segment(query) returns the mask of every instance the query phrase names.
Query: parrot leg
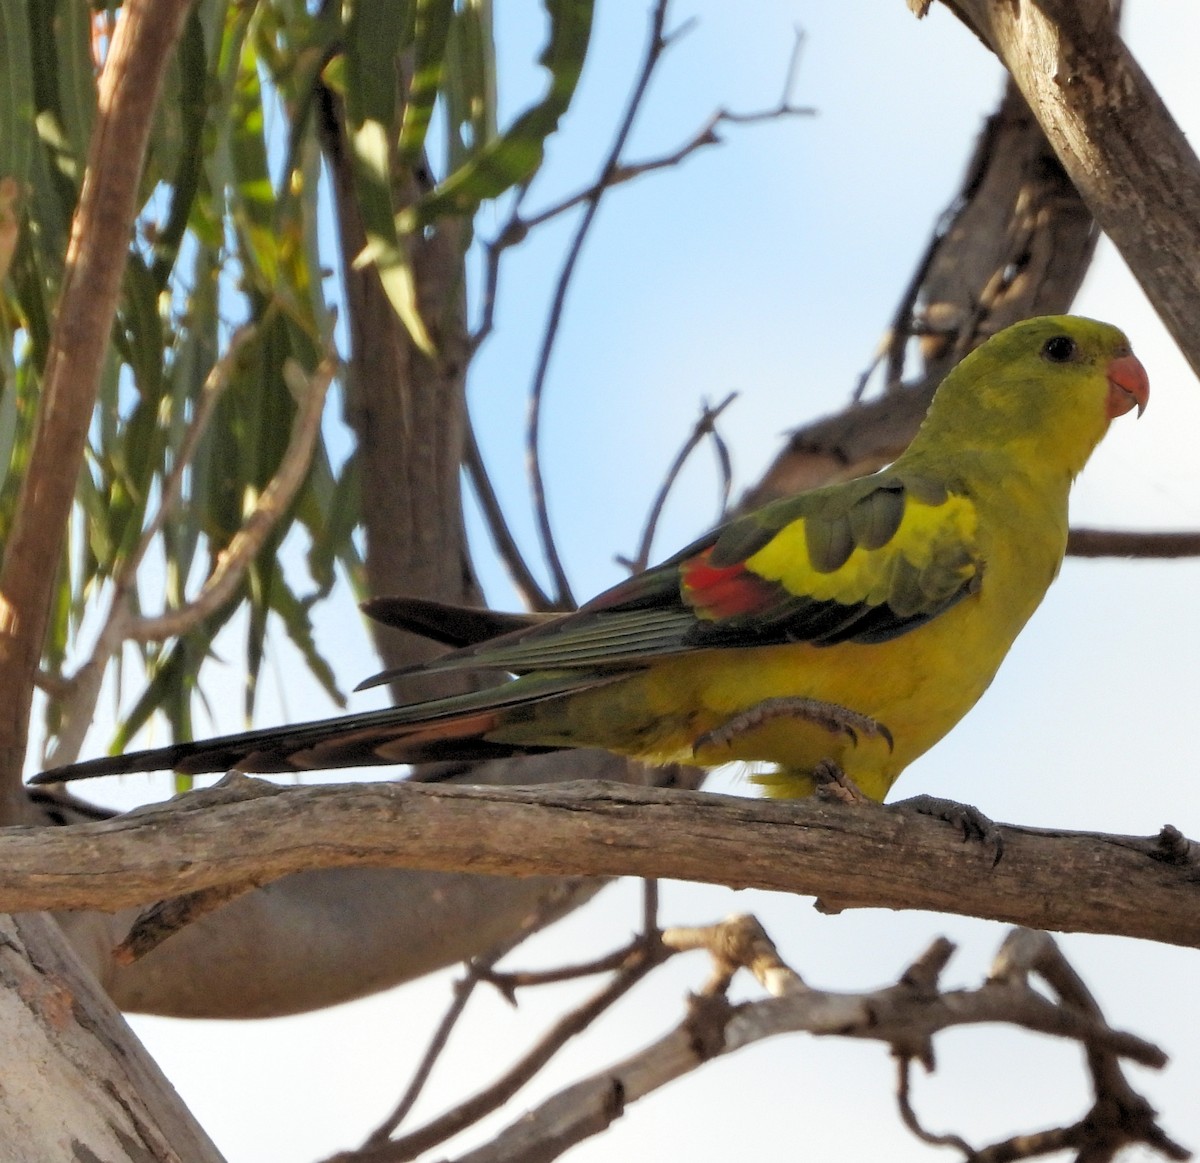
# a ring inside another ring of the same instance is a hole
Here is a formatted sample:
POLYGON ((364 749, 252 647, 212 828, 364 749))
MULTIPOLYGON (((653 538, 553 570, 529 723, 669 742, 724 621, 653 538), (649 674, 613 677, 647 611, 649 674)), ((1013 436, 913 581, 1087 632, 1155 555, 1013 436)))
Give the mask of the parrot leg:
POLYGON ((1003 836, 1001 830, 993 821, 974 806, 947 799, 922 794, 888 805, 894 808, 905 809, 948 822, 961 832, 964 842, 976 842, 992 851, 992 865, 997 865, 1003 854, 1003 836))
POLYGON ((841 705, 812 698, 796 697, 777 697, 764 700, 725 721, 717 727, 699 736, 693 743, 693 754, 711 746, 729 745, 739 736, 754 730, 771 720, 788 717, 810 722, 832 733, 846 734, 856 746, 860 735, 884 738, 890 752, 894 747, 894 741, 891 733, 885 725, 868 716, 841 705))

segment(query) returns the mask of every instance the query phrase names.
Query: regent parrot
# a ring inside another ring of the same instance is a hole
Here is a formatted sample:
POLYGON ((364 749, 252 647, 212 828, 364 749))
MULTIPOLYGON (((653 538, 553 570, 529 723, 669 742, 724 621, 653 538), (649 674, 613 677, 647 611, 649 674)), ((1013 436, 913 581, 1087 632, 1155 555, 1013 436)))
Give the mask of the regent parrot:
MULTIPOLYGON (((46 783, 104 774, 154 770, 279 772, 356 765, 485 758, 574 747, 599 747, 659 764, 676 761, 711 766, 738 759, 772 766, 757 778, 773 796, 801 796, 813 791, 812 773, 821 760, 834 760, 866 796, 881 801, 904 768, 942 737, 976 702, 1059 570, 1066 546, 1068 489, 1114 418, 1148 402, 1148 376, 1119 329, 1088 319, 1064 316, 1030 319, 998 333, 961 362, 943 382, 912 445, 887 470, 780 500, 716 529, 665 562, 610 589, 572 613, 549 617, 501 616, 403 598, 374 603, 375 616, 459 647, 415 671, 485 670, 515 676, 484 690, 371 712, 94 760, 42 773, 33 782, 46 783)), ((364 686, 398 678, 389 671, 364 686)))

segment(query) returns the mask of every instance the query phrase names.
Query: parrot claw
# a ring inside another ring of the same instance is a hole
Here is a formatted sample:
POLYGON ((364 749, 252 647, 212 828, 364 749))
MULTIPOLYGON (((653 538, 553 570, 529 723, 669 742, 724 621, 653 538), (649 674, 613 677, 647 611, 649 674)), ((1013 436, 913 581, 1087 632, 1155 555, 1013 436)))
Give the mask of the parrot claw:
POLYGON ((1003 854, 1004 843, 1001 830, 993 821, 974 806, 947 799, 922 794, 895 803, 888 806, 904 809, 945 821, 961 831, 963 842, 977 843, 992 852, 992 866, 998 864, 1003 854))
POLYGON ((819 762, 813 769, 811 777, 815 786, 815 794, 820 800, 853 805, 870 805, 878 808, 878 803, 867 796, 836 762, 828 759, 819 762))
POLYGON ((698 736, 693 743, 693 755, 710 746, 728 746, 739 736, 747 733, 774 719, 789 717, 812 723, 832 733, 845 734, 857 747, 860 735, 883 738, 890 753, 894 748, 894 740, 890 730, 876 719, 839 704, 812 698, 796 697, 778 697, 764 700, 733 716, 715 728, 698 736))

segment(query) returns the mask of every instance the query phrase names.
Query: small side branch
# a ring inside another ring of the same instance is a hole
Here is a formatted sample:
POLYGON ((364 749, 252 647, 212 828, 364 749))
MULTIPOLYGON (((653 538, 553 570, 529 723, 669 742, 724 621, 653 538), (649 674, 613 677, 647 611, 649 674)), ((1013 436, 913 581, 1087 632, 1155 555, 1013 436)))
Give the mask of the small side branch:
POLYGON ((706 437, 712 438, 721 471, 721 508, 718 519, 723 519, 727 507, 732 486, 732 471, 728 448, 716 427, 716 421, 736 397, 737 393, 731 393, 714 407, 703 406, 701 416, 669 468, 651 506, 636 556, 632 559, 619 559, 633 573, 644 572, 649 562, 653 541, 662 512, 679 476, 691 455, 706 437))
POLYGON ((1200 532, 1157 532, 1081 529, 1071 529, 1068 540, 1067 554, 1083 557, 1127 557, 1163 559, 1200 556, 1200 532))
POLYGON ((554 606, 568 610, 575 604, 550 524, 545 487, 540 458, 540 444, 542 405, 549 364, 559 329, 567 295, 582 248, 594 220, 605 188, 605 177, 617 166, 658 62, 669 43, 663 34, 669 0, 658 0, 651 18, 651 29, 643 62, 611 149, 601 168, 601 178, 591 195, 584 200, 584 211, 567 251, 552 298, 530 392, 526 450, 538 528, 543 551, 555 586, 554 606))
POLYGON ((102 683, 110 661, 130 635, 133 613, 132 599, 136 588, 138 571, 151 545, 180 502, 184 476, 192 463, 217 404, 228 385, 243 351, 255 338, 258 330, 251 324, 235 330, 224 354, 216 361, 201 387, 197 404, 168 476, 164 479, 160 503, 136 545, 115 575, 108 613, 90 655, 69 680, 61 680, 54 696, 61 701, 62 726, 46 759, 46 767, 72 762, 77 756, 93 720, 102 683))
POLYGON ((542 612, 552 610, 552 602, 530 570, 511 530, 489 475, 472 424, 467 424, 464 452, 464 466, 480 507, 494 546, 520 597, 528 609, 542 612))
POLYGON ((326 393, 337 369, 336 356, 326 355, 310 380, 292 360, 284 365, 284 376, 299 401, 289 442, 274 476, 263 490, 254 509, 219 557, 212 572, 195 599, 184 606, 157 616, 138 618, 130 624, 129 637, 142 642, 162 640, 185 633, 231 598, 250 564, 290 504, 307 473, 319 431, 326 393))
POLYGON ((358 1152, 337 1158, 358 1163, 392 1163, 413 1158, 476 1122, 502 1105, 542 1069, 564 1044, 586 1029, 654 968, 671 955, 671 951, 656 941, 651 943, 642 942, 610 981, 590 999, 561 1018, 534 1047, 493 1084, 448 1112, 402 1138, 366 1147, 358 1152))

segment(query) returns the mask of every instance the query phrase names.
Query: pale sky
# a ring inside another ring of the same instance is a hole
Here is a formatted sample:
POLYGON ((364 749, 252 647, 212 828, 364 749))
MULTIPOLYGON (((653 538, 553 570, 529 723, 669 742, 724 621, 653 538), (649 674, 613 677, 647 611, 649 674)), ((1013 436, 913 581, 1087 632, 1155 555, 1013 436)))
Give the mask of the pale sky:
MULTIPOLYGON (((719 105, 744 112, 776 102, 797 25, 807 34, 795 100, 818 108, 817 117, 724 130, 726 144, 616 193, 604 207, 580 268, 548 387, 545 422, 552 514, 576 593, 585 597, 623 576, 613 557, 634 550, 651 496, 704 401, 741 393, 723 423, 741 488, 757 479, 788 428, 841 407, 865 365, 936 219, 954 194, 980 124, 1001 93, 1001 69, 943 9, 918 24, 900 0, 762 0, 742 5, 680 0, 672 22, 699 21, 664 64, 634 139, 634 157, 672 150, 719 105)), ((970 801, 1001 822, 1151 834, 1166 823, 1200 834, 1200 789, 1192 733, 1200 685, 1195 664, 1200 563, 1071 562, 976 711, 904 776, 897 794, 925 792, 970 801)), ((358 1144, 398 1096, 450 994, 444 973, 377 997, 309 1016, 252 1023, 205 1023, 134 1017, 134 1026, 232 1163, 300 1163, 358 1144)), ((893 1064, 881 1045, 786 1038, 713 1064, 632 1108, 609 1131, 570 1152, 571 1162, 789 1156, 902 1163, 938 1157, 901 1128, 891 1096, 893 1064)), ((1072 510, 1079 525, 1200 528, 1200 392, 1116 254, 1104 243, 1075 310, 1124 326, 1152 379, 1152 403, 1142 422, 1118 424, 1078 484, 1072 510)), ((815 986, 868 989, 888 983, 938 934, 960 942, 947 982, 979 983, 1006 927, 968 919, 876 911, 821 917, 807 898, 670 883, 662 889, 667 923, 708 923, 736 911, 756 912, 793 966, 815 986)), ((1079 1052, 1023 1033, 970 1030, 938 1039, 939 1072, 917 1081, 916 1106, 931 1130, 954 1130, 976 1143, 1074 1120, 1087 1104, 1079 1052)), ((1132 1070, 1176 1139, 1200 1149, 1200 1018, 1193 997, 1200 952, 1076 935, 1062 943, 1114 1023, 1159 1043, 1173 1059, 1162 1075, 1132 1070)), ((506 267, 499 331, 477 359, 469 391, 498 487, 528 538, 522 438, 530 364, 564 231, 552 230, 506 267)), ((593 177, 645 36, 644 5, 603 3, 581 92, 531 202, 550 201, 593 177)), ((631 1052, 676 1024, 708 966, 695 955, 674 960, 553 1065, 490 1130, 557 1088, 631 1052)), ((493 1048, 531 1041, 560 1008, 595 984, 523 993, 517 1013, 482 992, 419 1108, 417 1122, 488 1081, 501 1065, 493 1048)), ((1127 37, 1184 130, 1200 128, 1200 8, 1188 0, 1127 0, 1127 37)), ((513 965, 550 965, 600 952, 623 941, 637 922, 637 884, 623 883, 519 952, 513 965)), ((663 557, 712 522, 716 497, 709 456, 701 455, 669 508, 655 552, 663 557)), ((510 113, 541 83, 525 65, 541 27, 520 24, 536 6, 500 4, 503 98, 510 113)), ((347 688, 376 667, 364 637, 345 606, 322 617, 320 632, 347 688)), ((287 648, 279 645, 264 686, 287 674, 288 695, 263 693, 260 725, 329 714, 319 692, 296 687, 287 648)), ((119 803, 146 794, 147 782, 131 779, 97 797, 119 803)), ((709 788, 753 794, 735 773, 720 773, 709 788)), ((484 570, 492 600, 511 604, 501 573, 484 570)), ((218 713, 220 730, 239 726, 233 705, 218 713)), ((475 1131, 437 1158, 484 1139, 475 1131)))

